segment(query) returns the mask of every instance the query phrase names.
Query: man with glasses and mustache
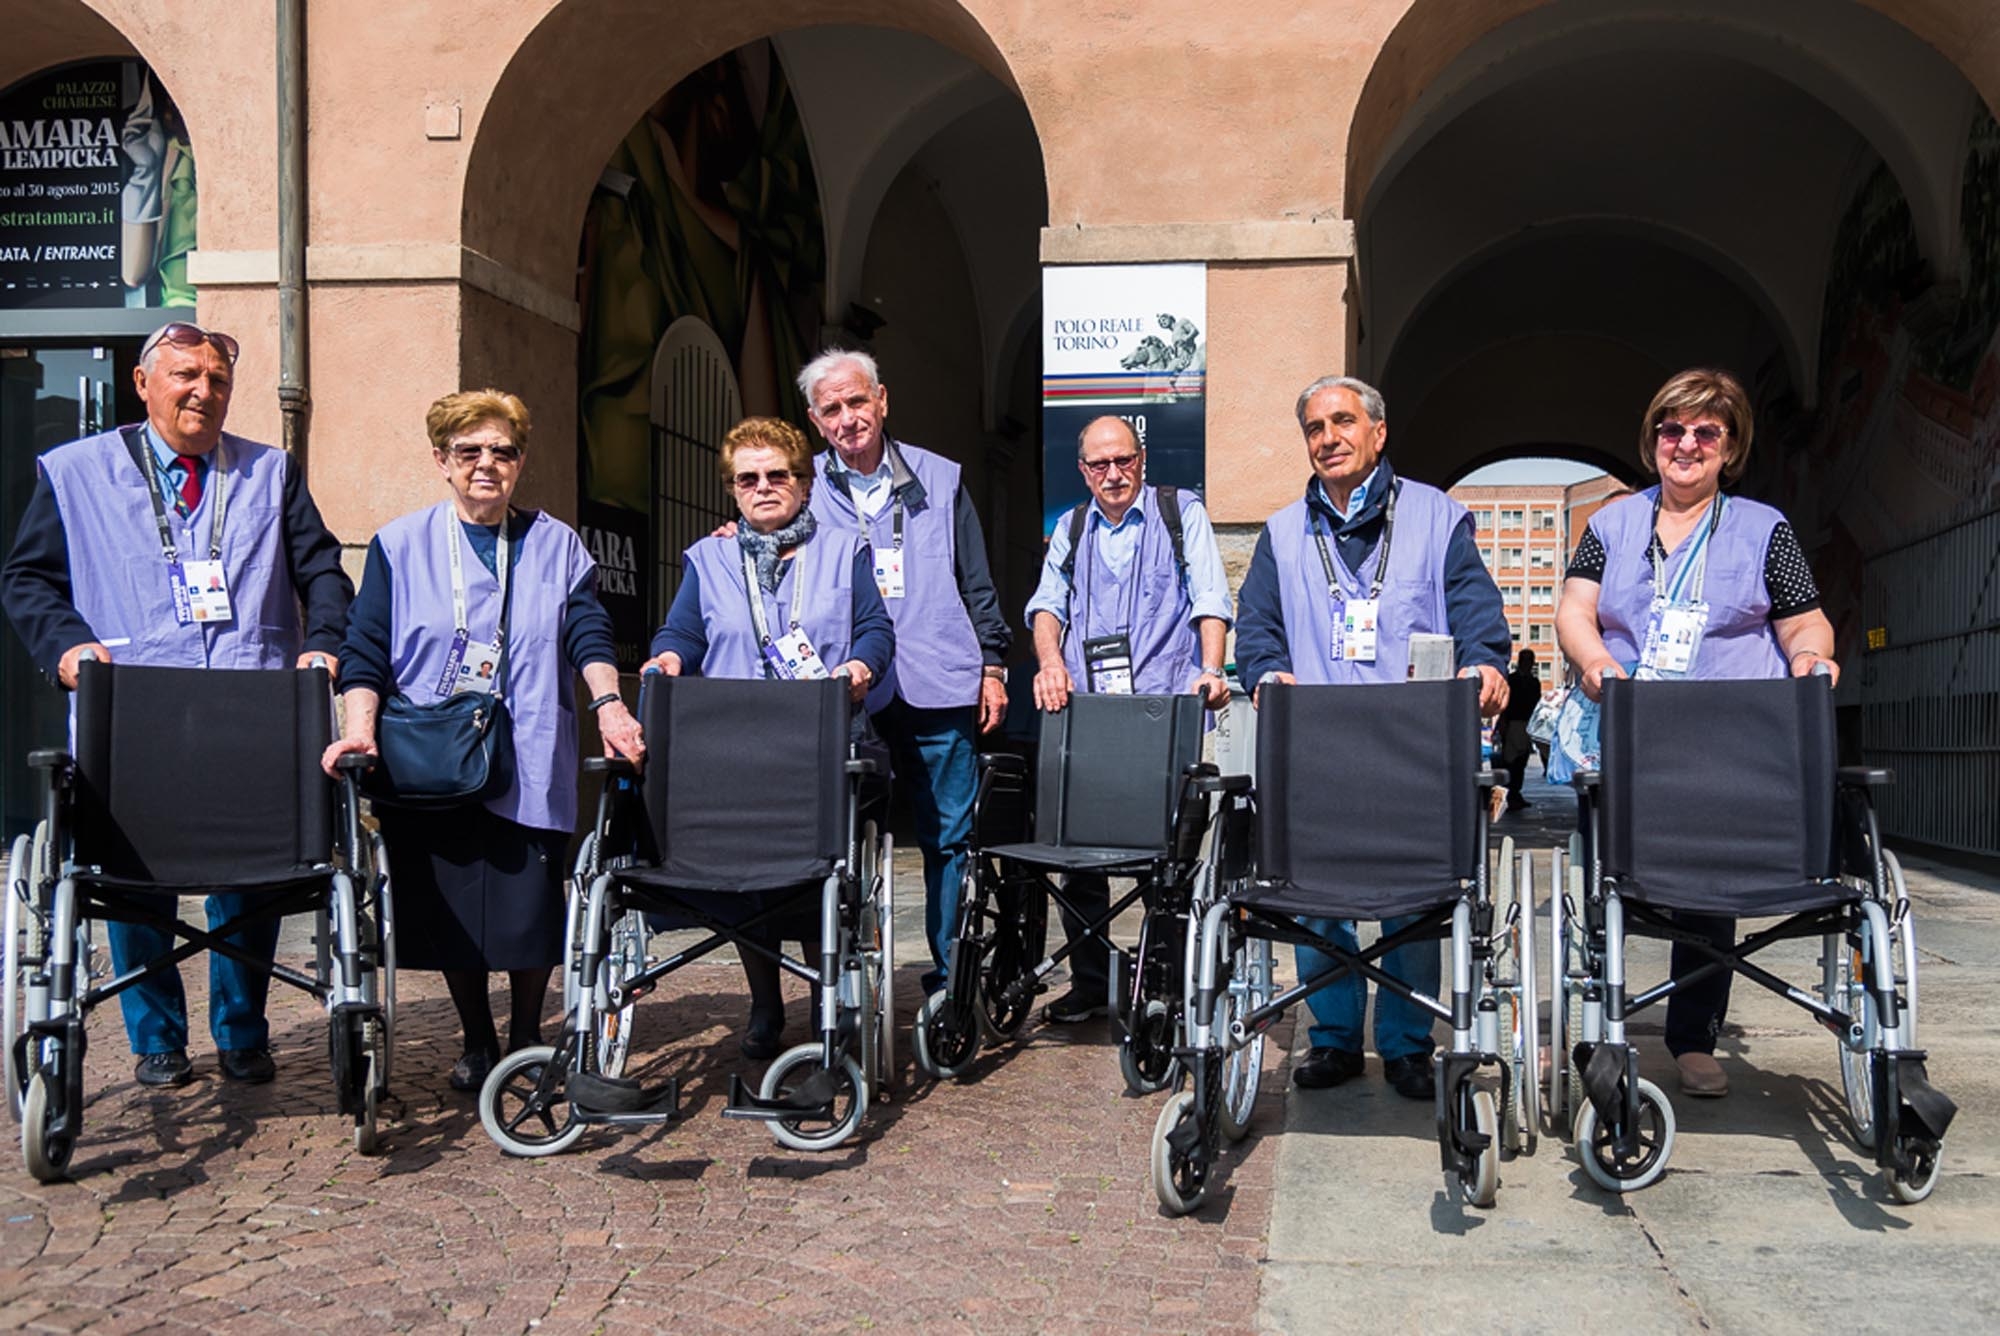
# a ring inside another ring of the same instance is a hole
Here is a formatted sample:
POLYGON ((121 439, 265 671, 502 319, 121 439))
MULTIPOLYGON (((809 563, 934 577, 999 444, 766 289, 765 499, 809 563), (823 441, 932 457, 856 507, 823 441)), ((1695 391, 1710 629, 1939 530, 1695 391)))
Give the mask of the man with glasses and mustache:
MULTIPOLYGON (((0 578, 0 604, 37 665, 72 690, 83 658, 142 665, 226 669, 304 668, 318 659, 333 671, 354 590, 341 565, 340 544, 324 525, 299 469, 284 452, 224 432, 239 346, 231 336, 177 321, 159 328, 143 345, 133 379, 147 420, 60 446, 40 457, 37 483, 0 578)), ((225 1079, 263 1083, 274 1076, 264 1012, 269 976, 211 952, 210 1026, 225 1079)), ((138 1079, 148 1087, 191 1082, 185 1000, 178 972, 165 970, 119 994, 138 1079)), ((168 934, 142 924, 108 924, 114 968, 120 971, 170 950, 168 934)), ((268 964, 276 950, 276 919, 230 937, 238 947, 268 964)), ((206 904, 211 929, 241 911, 241 896, 215 895, 206 904)))
MULTIPOLYGON (((1482 714, 1496 716, 1508 700, 1505 670, 1512 639, 1499 592, 1480 557, 1469 512, 1437 489, 1396 476, 1384 457, 1388 431, 1380 392, 1352 377, 1324 377, 1307 386, 1295 404, 1312 472, 1303 497, 1268 520, 1238 596, 1237 655, 1242 679, 1257 689, 1267 682, 1318 684, 1405 681, 1413 634, 1450 634, 1459 676, 1478 675, 1482 714)), ((1367 982, 1349 973, 1308 995, 1313 1018, 1308 1058, 1294 1070, 1294 1081, 1306 1089, 1336 1086, 1363 1073, 1362 1028, 1367 982)), ((1378 990, 1374 1034, 1386 1078, 1400 1096, 1428 1101, 1434 1097, 1432 1016, 1394 994, 1378 990)), ((1439 946, 1427 940, 1389 952, 1382 968, 1420 994, 1437 996, 1441 977, 1439 946)), ((1325 920, 1315 929, 1354 950, 1355 923, 1325 920)), ((1333 963, 1321 953, 1300 945, 1297 966, 1302 978, 1333 963)), ((1415 916, 1386 919, 1382 932, 1391 935, 1415 921, 1415 916)))
MULTIPOLYGON (((1078 436, 1078 464, 1092 498, 1059 521, 1050 539, 1041 578, 1026 612, 1040 668, 1034 682, 1035 704, 1046 712, 1063 709, 1073 691, 1116 694, 1200 693, 1211 710, 1222 707, 1229 695, 1223 673, 1231 609, 1224 565, 1206 510, 1195 494, 1145 484, 1145 452, 1131 424, 1113 414, 1090 421, 1078 436)), ((1055 1024, 1074 1024, 1108 1012, 1108 947, 1094 943, 1074 951, 1070 992, 1045 1007, 1044 1018, 1055 1024)), ((1077 912, 1063 906, 1063 923, 1070 942, 1108 907, 1108 883, 1099 872, 1071 874, 1065 886, 1077 912)))
POLYGON ((895 624, 896 654, 887 674, 870 690, 866 705, 891 752, 896 779, 909 798, 925 867, 926 929, 935 964, 922 981, 927 994, 942 987, 971 833, 972 807, 976 792, 975 737, 1000 726, 1007 703, 1004 659, 1011 637, 991 581, 980 523, 955 462, 887 436, 888 394, 873 359, 864 353, 834 349, 803 367, 797 381, 816 429, 831 448, 818 455, 810 505, 820 523, 860 535, 871 544, 876 584, 895 624))

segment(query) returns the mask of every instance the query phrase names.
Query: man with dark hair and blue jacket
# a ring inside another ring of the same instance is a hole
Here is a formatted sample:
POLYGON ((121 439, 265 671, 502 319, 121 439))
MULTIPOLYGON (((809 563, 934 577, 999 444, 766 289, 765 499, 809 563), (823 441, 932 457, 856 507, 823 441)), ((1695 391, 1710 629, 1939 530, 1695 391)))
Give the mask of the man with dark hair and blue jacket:
POLYGON ((859 534, 871 543, 876 583, 895 625, 897 653, 885 677, 870 690, 865 706, 890 749, 898 787, 908 795, 925 866, 926 932, 935 964, 922 981, 926 994, 942 987, 970 842, 977 735, 999 727, 1007 705, 1005 657, 1011 638, 990 576, 981 527, 957 463, 887 436, 888 394, 873 359, 865 353, 834 349, 804 366, 797 380, 815 427, 831 448, 818 455, 810 506, 820 523, 859 534))
MULTIPOLYGON (((1316 684, 1405 681, 1413 635, 1450 634, 1459 676, 1478 675, 1482 714, 1496 715, 1507 702, 1506 664, 1512 638, 1498 590, 1480 557, 1470 513, 1437 489, 1396 476, 1384 456, 1387 432, 1383 399, 1372 387, 1349 377, 1323 377, 1306 387, 1295 405, 1313 474, 1302 497, 1268 520, 1238 597, 1237 660, 1242 680, 1256 689, 1268 682, 1316 684)), ((1293 1075, 1302 1088, 1329 1088, 1361 1074, 1366 981, 1350 972, 1309 995, 1311 1052, 1293 1075)), ((1393 994, 1378 990, 1374 1034, 1386 1077, 1398 1093, 1412 1099, 1433 1099, 1431 1015, 1393 994)), ((1421 941, 1388 953, 1383 970, 1421 993, 1436 996, 1441 976, 1438 944, 1421 941)), ((1314 929, 1354 950, 1357 939, 1353 921, 1319 920, 1314 929)), ((1322 953, 1300 945, 1297 966, 1302 979, 1334 963, 1322 953)), ((1415 919, 1386 919, 1383 932, 1392 935, 1415 919)))

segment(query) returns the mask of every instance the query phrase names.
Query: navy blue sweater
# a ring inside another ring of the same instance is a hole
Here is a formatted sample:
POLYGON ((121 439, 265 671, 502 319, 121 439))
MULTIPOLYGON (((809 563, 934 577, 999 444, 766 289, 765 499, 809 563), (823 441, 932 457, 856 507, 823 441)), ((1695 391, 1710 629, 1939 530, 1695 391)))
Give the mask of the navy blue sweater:
MULTIPOLYGON (((1448 541, 1443 574, 1448 629, 1454 638, 1457 667, 1490 666, 1505 672, 1513 637, 1496 587, 1480 556, 1471 516, 1467 515, 1448 541)), ((1236 657, 1240 682, 1252 689, 1271 671, 1294 672, 1283 616, 1278 572, 1267 529, 1261 534, 1238 598, 1236 657)), ((1309 507, 1321 517, 1333 535, 1341 557, 1350 570, 1360 570, 1381 538, 1384 504, 1395 476, 1384 458, 1370 498, 1357 513, 1342 522, 1309 479, 1306 496, 1309 507)))

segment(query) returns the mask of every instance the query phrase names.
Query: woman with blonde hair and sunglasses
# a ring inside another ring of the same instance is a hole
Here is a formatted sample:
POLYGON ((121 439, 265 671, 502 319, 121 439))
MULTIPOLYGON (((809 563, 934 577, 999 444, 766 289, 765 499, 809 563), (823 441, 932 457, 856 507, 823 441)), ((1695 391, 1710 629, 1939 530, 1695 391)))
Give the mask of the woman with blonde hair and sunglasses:
MULTIPOLYGON (((820 530, 808 503, 813 477, 812 452, 802 432, 782 420, 752 416, 725 433, 718 463, 741 514, 733 535, 719 534, 696 542, 685 554, 682 581, 647 666, 672 675, 788 680, 848 673, 850 695, 857 706, 887 671, 894 649, 894 626, 874 580, 872 548, 859 535, 820 530)), ((749 1030, 740 1047, 754 1061, 780 1052, 784 1010, 777 965, 772 959, 745 953, 742 961, 752 996, 749 1030)), ((865 728, 867 715, 856 710, 856 725, 865 728)), ((816 934, 817 924, 798 926, 816 934)))
POLYGON ((489 972, 506 971, 512 996, 507 1051, 538 1045, 544 998, 563 946, 565 852, 577 817, 578 734, 575 678, 584 677, 607 753, 642 760, 640 728, 619 695, 611 621, 596 595, 596 567, 575 531, 545 513, 514 508, 511 500, 527 465, 529 410, 512 394, 490 389, 450 394, 432 404, 425 425, 447 499, 386 525, 370 546, 342 652, 343 732, 322 761, 330 775, 342 753, 378 754, 377 724, 384 699, 399 694, 419 708, 472 692, 501 700, 511 725, 511 783, 485 800, 442 808, 376 803, 396 897, 400 966, 443 971, 464 1030, 464 1050, 448 1077, 453 1089, 476 1091, 502 1052, 487 992, 489 972))
MULTIPOLYGON (((1750 402, 1740 382, 1724 371, 1694 368, 1671 377, 1653 398, 1641 428, 1638 460, 1658 483, 1604 507, 1591 518, 1568 567, 1557 615, 1558 641, 1591 700, 1598 700, 1606 677, 1741 679, 1810 675, 1821 663, 1837 678, 1833 630, 1797 538, 1779 510, 1722 491, 1747 465, 1754 430, 1750 402)), ((1669 996, 1665 1029, 1685 1093, 1704 1098, 1727 1094, 1727 1076, 1713 1055, 1734 971, 1721 970, 1669 996)), ((1676 921, 1727 950, 1735 941, 1734 918, 1677 912, 1676 921)), ((1708 959, 1696 949, 1676 944, 1671 965, 1675 977, 1691 973, 1708 959)))

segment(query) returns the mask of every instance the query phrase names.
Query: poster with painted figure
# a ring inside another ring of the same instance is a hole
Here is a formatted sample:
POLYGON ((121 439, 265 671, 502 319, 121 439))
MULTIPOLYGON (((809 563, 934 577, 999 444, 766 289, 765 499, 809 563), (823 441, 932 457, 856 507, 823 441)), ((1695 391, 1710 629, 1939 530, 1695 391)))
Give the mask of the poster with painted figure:
POLYGON ((1063 514, 1089 495, 1076 465, 1077 437, 1089 422, 1108 413, 1130 422, 1147 456, 1147 482, 1200 491, 1205 478, 1206 265, 1167 265, 1053 266, 1043 269, 1043 531, 1048 535, 1063 514))

